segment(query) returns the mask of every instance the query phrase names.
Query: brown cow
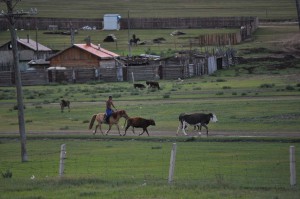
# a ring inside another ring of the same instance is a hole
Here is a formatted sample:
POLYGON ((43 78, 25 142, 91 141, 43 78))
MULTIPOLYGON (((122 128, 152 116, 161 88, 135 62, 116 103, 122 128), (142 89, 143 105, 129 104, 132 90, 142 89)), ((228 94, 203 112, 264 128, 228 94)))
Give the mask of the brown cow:
POLYGON ((127 125, 125 129, 125 134, 123 136, 127 135, 126 134, 127 129, 131 126, 133 127, 132 129, 134 134, 135 134, 134 129, 135 128, 143 128, 143 132, 138 135, 142 135, 146 130, 146 132, 148 135, 149 137, 149 134, 147 128, 147 127, 151 125, 155 126, 155 121, 152 119, 146 119, 139 117, 134 117, 136 118, 131 118, 127 119, 127 125))

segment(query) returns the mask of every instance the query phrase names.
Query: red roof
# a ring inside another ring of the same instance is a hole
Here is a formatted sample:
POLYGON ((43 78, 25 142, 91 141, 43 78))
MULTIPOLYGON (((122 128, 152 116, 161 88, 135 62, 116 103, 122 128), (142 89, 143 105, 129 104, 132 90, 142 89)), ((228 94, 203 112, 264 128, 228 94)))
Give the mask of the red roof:
POLYGON ((74 46, 75 46, 90 53, 95 55, 96 56, 100 57, 101 59, 105 59, 110 58, 119 57, 119 55, 110 51, 107 50, 99 46, 95 45, 91 43, 90 45, 84 44, 74 44, 74 46))

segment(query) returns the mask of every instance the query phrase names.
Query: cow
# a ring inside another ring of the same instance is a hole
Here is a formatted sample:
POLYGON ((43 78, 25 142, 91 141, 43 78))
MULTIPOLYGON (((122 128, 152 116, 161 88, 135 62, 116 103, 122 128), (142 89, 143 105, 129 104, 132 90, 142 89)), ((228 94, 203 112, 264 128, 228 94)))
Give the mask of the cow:
POLYGON ((64 107, 68 107, 68 111, 70 112, 70 101, 62 99, 60 103, 61 111, 62 113, 64 111, 64 107))
POLYGON ((215 115, 211 113, 207 114, 201 113, 194 113, 190 114, 182 113, 179 116, 179 124, 176 135, 178 135, 179 129, 181 128, 184 135, 188 135, 187 134, 185 131, 185 129, 187 124, 196 126, 200 126, 199 133, 200 136, 201 134, 201 128, 202 126, 205 127, 207 132, 206 133, 208 137, 208 129, 207 124, 208 126, 209 122, 216 122, 218 121, 216 115, 215 115))
POLYGON ((133 85, 135 89, 137 88, 142 89, 146 88, 144 84, 137 83, 133 83, 135 84, 133 85))
POLYGON ((160 89, 159 83, 154 81, 146 81, 146 85, 147 84, 149 88, 155 88, 160 89))
MULTIPOLYGON (((143 128, 143 132, 138 135, 142 135, 145 132, 149 135, 147 128, 147 127, 151 125, 155 126, 155 121, 152 119, 146 119, 139 117, 134 117, 136 118, 131 118, 127 119, 127 125, 125 129, 125 132, 123 136, 127 135, 126 134, 127 129, 131 126, 132 126, 132 130, 135 135, 134 128, 143 128)), ((125 127, 126 122, 126 120, 124 125, 125 127)))

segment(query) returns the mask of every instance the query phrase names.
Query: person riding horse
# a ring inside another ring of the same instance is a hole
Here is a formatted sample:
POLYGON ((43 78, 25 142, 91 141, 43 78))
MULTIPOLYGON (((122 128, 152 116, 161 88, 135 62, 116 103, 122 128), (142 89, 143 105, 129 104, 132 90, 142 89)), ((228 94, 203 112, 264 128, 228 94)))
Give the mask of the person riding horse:
POLYGON ((112 114, 114 111, 113 112, 112 107, 116 110, 117 110, 114 105, 112 100, 112 96, 109 96, 108 100, 106 102, 106 113, 105 118, 104 118, 107 123, 109 123, 109 118, 112 114))

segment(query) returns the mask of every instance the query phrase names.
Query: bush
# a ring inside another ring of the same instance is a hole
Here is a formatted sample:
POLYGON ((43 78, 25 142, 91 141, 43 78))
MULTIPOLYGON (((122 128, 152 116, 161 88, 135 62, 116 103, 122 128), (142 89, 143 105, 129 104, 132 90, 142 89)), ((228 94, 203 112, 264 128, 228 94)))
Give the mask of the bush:
POLYGON ((286 88, 286 90, 290 90, 291 91, 296 89, 292 86, 290 85, 289 85, 287 85, 286 88))
POLYGON ((260 88, 272 88, 276 85, 274 84, 262 84, 261 83, 260 88))
POLYGON ((163 96, 163 98, 170 98, 170 94, 169 93, 165 93, 163 96))
POLYGON ((226 82, 226 80, 222 79, 216 79, 216 82, 226 82))
POLYGON ((231 89, 231 87, 229 86, 223 86, 223 89, 231 89))
POLYGON ((10 170, 6 170, 6 171, 4 174, 2 171, 2 177, 5 178, 12 178, 12 172, 10 170))
MULTIPOLYGON (((18 110, 18 105, 14 105, 13 110, 18 110)), ((26 108, 25 104, 23 108, 26 109, 26 108)))

